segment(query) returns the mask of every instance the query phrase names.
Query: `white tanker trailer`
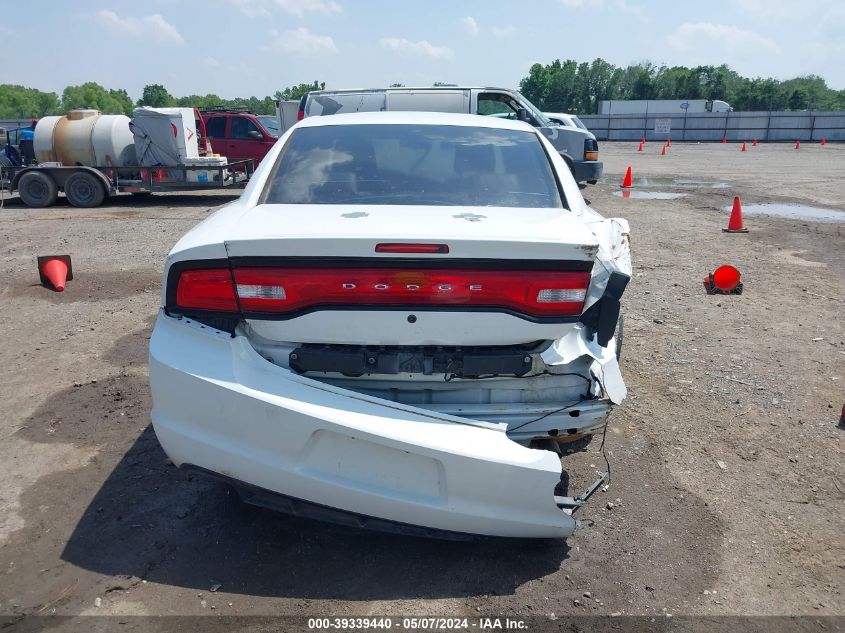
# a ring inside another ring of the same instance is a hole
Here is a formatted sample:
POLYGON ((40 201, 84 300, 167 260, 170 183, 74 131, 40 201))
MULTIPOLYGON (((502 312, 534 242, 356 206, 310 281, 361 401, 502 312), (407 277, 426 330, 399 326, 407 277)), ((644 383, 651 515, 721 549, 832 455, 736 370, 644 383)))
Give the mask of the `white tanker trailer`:
POLYGON ((35 162, 31 165, 4 168, 6 172, 0 186, 17 192, 28 207, 49 207, 55 203, 61 191, 72 205, 78 207, 97 207, 107 196, 121 193, 144 194, 167 191, 186 191, 227 188, 243 188, 253 173, 252 160, 229 162, 224 158, 212 155, 203 130, 197 130, 196 121, 203 127, 202 118, 191 108, 138 108, 133 113, 133 119, 123 115, 102 115, 98 110, 86 109, 72 110, 64 116, 47 116, 39 120, 34 130, 33 147, 35 162))

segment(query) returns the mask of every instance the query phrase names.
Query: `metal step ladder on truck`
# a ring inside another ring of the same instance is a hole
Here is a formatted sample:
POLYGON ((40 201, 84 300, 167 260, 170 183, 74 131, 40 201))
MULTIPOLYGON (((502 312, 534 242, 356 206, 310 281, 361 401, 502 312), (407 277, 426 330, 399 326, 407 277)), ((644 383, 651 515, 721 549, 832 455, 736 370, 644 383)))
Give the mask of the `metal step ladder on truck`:
POLYGON ((0 155, 0 189, 16 191, 26 206, 40 208, 53 206, 62 190, 71 205, 78 207, 98 207, 108 196, 123 193, 140 195, 161 192, 239 189, 244 188, 255 170, 251 160, 228 162, 226 158, 215 155, 205 133, 203 117, 193 108, 145 108, 134 109, 132 118, 122 115, 104 115, 95 109, 71 110, 64 116, 46 116, 36 123, 32 145, 31 160, 25 160, 25 154, 8 145, 0 155))

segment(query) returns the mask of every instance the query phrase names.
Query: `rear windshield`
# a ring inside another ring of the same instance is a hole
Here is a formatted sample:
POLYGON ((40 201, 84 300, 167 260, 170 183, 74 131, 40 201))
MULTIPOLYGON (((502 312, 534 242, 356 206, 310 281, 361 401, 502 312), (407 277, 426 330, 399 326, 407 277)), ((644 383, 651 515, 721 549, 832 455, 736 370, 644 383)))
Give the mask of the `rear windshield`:
POLYGON ((365 125, 336 125, 304 128, 294 131, 279 159, 279 163, 266 191, 265 202, 273 204, 355 204, 450 205, 559 208, 563 206, 549 160, 534 132, 477 127, 401 124, 365 125))

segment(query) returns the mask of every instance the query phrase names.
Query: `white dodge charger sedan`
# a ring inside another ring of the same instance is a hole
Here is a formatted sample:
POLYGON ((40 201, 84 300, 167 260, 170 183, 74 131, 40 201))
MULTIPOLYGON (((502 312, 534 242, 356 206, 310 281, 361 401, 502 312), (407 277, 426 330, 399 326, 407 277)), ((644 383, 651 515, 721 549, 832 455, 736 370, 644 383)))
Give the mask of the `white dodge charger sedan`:
POLYGON ((579 524, 571 514, 585 499, 568 496, 560 448, 603 430, 609 410, 627 394, 617 363, 620 299, 631 274, 627 221, 602 217, 586 204, 564 161, 544 137, 526 123, 479 116, 408 112, 377 112, 307 118, 278 140, 241 196, 186 233, 166 260, 161 307, 149 347, 153 426, 161 444, 176 466, 212 474, 234 485, 246 501, 304 516, 411 534, 439 536, 568 537, 579 524))

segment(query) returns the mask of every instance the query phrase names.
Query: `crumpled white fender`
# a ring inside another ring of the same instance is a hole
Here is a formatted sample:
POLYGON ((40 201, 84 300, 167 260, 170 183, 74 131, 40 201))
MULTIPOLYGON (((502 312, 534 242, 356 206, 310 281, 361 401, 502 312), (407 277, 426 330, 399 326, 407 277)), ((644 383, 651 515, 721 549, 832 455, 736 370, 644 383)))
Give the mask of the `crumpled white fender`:
MULTIPOLYGON (((585 326, 579 324, 566 336, 557 340, 541 354, 543 361, 550 366, 568 364, 583 356, 588 356, 593 359, 590 369, 598 378, 606 394, 614 404, 620 404, 627 394, 616 355, 616 338, 612 338, 604 348, 600 346, 594 336, 589 337, 585 326)), ((604 218, 585 204, 580 211, 586 222, 599 241, 599 249, 596 255, 596 264, 593 269, 591 286, 585 301, 586 308, 601 298, 611 273, 617 271, 631 276, 632 270, 629 235, 630 229, 628 221, 622 218, 604 218)))
POLYGON ((579 324, 567 335, 557 340, 540 355, 542 359, 548 366, 563 365, 568 364, 583 356, 590 356, 593 360, 590 369, 598 378, 606 394, 614 404, 620 404, 627 394, 627 390, 622 377, 616 354, 616 341, 615 337, 611 339, 606 347, 601 347, 594 337, 588 338, 585 327, 579 324))

